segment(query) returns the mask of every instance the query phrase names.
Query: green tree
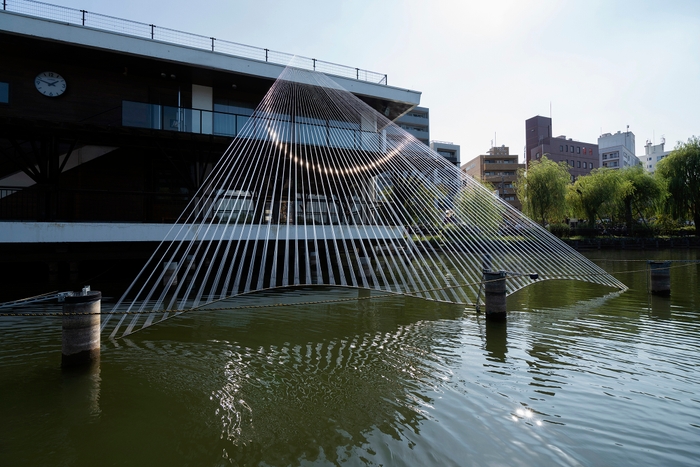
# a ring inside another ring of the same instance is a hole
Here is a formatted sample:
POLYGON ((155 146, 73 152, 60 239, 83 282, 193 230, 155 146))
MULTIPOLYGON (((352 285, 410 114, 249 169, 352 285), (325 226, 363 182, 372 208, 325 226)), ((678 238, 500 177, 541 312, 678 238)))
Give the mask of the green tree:
POLYGON ((646 221, 646 214, 661 197, 662 191, 657 180, 640 165, 638 165, 620 170, 621 181, 619 203, 629 233, 632 233, 635 228, 636 224, 633 219, 635 212, 639 219, 640 217, 646 221))
POLYGON ((454 205, 457 217, 463 230, 474 232, 490 237, 495 236, 504 219, 504 215, 507 210, 506 206, 493 194, 494 190, 493 186, 487 182, 479 182, 475 180, 473 183, 468 183, 456 196, 454 205))
POLYGON ((601 211, 610 211, 614 209, 614 205, 621 193, 621 189, 623 186, 620 171, 604 168, 593 169, 589 175, 580 176, 570 188, 567 197, 568 204, 573 214, 587 219, 590 228, 595 225, 595 219, 601 211))
POLYGON ((570 175, 568 169, 568 165, 564 162, 557 163, 548 159, 545 154, 540 160, 531 162, 527 170, 519 169, 515 185, 516 193, 523 206, 523 212, 545 226, 547 222, 560 221, 566 214, 566 198, 567 188, 570 183, 570 175))
POLYGON ((696 236, 700 228, 700 138, 693 136, 685 143, 679 142, 673 152, 659 163, 657 167, 657 174, 663 182, 668 193, 668 205, 673 216, 681 220, 692 218, 695 224, 696 236))

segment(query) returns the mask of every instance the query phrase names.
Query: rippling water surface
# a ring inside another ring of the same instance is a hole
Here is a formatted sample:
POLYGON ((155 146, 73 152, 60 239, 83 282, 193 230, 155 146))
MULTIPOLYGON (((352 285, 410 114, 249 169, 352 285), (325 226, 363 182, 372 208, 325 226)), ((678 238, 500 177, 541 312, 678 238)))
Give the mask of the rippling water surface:
MULTIPOLYGON (((700 456, 700 264, 678 263, 672 271, 672 298, 648 297, 646 264, 629 259, 698 259, 698 251, 592 253, 588 255, 631 288, 620 294, 599 286, 573 281, 539 282, 508 298, 508 323, 487 323, 471 309, 396 296, 328 304, 190 313, 120 340, 103 342, 101 363, 85 373, 60 371, 60 322, 55 318, 0 318, 0 465, 134 466, 303 465, 584 465, 696 465, 700 456)), ((303 290, 250 298, 250 304, 284 300, 312 300, 357 294, 351 290, 303 290)))

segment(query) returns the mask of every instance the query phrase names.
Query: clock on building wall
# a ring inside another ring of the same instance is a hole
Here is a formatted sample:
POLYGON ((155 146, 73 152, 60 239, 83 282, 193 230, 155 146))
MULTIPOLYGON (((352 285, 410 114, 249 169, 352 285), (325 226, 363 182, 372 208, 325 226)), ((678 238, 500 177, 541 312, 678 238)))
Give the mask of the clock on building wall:
POLYGON ((62 95, 66 89, 66 81, 62 76, 54 72, 41 72, 35 79, 35 88, 42 94, 49 97, 56 97, 62 95))

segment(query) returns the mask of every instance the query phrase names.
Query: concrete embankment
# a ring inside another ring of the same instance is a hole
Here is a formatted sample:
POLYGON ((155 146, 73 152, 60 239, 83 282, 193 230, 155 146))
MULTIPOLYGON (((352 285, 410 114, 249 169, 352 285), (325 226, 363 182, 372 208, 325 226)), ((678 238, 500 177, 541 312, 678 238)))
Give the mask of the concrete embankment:
POLYGON ((700 237, 696 236, 687 236, 689 237, 655 238, 612 237, 589 238, 576 240, 570 239, 562 239, 569 245, 577 250, 613 249, 632 250, 678 249, 696 248, 700 248, 700 237))

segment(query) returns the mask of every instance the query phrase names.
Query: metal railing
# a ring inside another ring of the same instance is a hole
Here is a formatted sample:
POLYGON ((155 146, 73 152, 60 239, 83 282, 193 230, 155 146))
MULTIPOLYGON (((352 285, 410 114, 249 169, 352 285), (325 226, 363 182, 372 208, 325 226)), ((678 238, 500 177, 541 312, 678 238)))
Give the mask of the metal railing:
POLYGON ((62 6, 31 0, 2 0, 2 11, 31 16, 147 39, 181 45, 231 56, 235 56, 273 63, 286 66, 292 63, 295 67, 322 72, 327 74, 385 85, 388 84, 386 74, 360 69, 325 61, 238 43, 158 26, 62 6))
POLYGON ((273 137, 268 128, 274 128, 277 142, 292 142, 292 133, 296 143, 308 145, 361 150, 373 152, 382 147, 381 134, 374 131, 366 131, 359 128, 359 124, 329 120, 310 120, 300 117, 294 122, 289 115, 277 114, 264 115, 264 111, 254 115, 248 115, 160 105, 124 100, 122 104, 122 126, 189 133, 234 137, 242 135, 248 138, 270 141, 273 137), (247 124, 247 130, 242 131, 247 124))

